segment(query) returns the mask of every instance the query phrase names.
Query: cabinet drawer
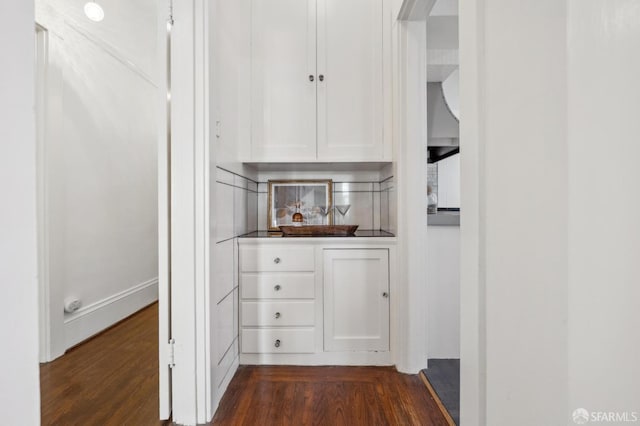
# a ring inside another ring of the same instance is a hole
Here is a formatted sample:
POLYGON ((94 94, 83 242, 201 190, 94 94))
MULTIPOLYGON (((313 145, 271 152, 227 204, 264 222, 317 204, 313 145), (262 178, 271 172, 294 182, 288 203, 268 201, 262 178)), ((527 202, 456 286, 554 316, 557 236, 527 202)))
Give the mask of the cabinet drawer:
POLYGON ((241 276, 241 295, 243 299, 260 299, 264 298, 271 299, 313 299, 315 295, 315 273, 243 273, 241 276))
POLYGON ((314 349, 315 333, 314 329, 242 329, 242 353, 315 353, 314 349))
POLYGON ((282 247, 271 246, 267 247, 241 247, 240 252, 240 272, 313 272, 315 268, 314 247, 306 246, 292 246, 282 247))
POLYGON ((252 326, 256 327, 263 326, 313 326, 315 323, 315 301, 306 301, 296 302, 284 301, 282 302, 242 302, 242 326, 252 326))

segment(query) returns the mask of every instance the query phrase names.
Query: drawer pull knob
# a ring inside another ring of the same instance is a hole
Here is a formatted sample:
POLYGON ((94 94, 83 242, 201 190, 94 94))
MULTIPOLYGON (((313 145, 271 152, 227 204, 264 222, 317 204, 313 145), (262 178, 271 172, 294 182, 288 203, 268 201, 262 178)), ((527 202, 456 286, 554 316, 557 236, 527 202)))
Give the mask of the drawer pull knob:
POLYGON ((274 288, 275 291, 279 291, 281 290, 281 286, 279 285, 275 285, 274 288))
POLYGON ((279 348, 281 343, 279 339, 278 338, 275 342, 275 347, 278 348, 279 348))
POLYGON ((386 292, 383 292, 382 295, 384 298, 388 298, 389 296, 390 295, 386 292))
POLYGON ((280 312, 276 312, 275 314, 275 318, 277 319, 281 317, 281 316, 280 312))
POLYGON ((276 264, 279 264, 281 261, 282 260, 278 257, 277 256, 274 260, 275 265, 276 264))

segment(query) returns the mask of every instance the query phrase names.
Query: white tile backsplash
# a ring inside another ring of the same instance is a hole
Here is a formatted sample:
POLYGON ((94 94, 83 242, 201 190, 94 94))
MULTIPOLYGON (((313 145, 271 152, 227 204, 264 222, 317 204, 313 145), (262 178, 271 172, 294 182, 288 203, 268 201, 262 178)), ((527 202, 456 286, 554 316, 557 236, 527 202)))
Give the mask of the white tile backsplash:
POLYGON ((253 232, 258 230, 258 194, 255 192, 247 192, 247 232, 253 232))
MULTIPOLYGON (((351 204, 351 207, 345 218, 347 224, 358 224, 361 229, 377 229, 390 230, 391 223, 390 216, 390 195, 389 191, 393 190, 393 177, 383 182, 333 182, 333 204, 351 204)), ((259 182, 258 186, 257 203, 257 229, 262 231, 267 230, 267 214, 268 188, 266 182, 259 182)), ((341 223, 341 216, 336 212, 334 218, 334 223, 341 223)))
POLYGON ((234 294, 231 293, 222 301, 217 305, 217 309, 215 310, 216 320, 214 323, 217 352, 217 362, 222 361, 223 357, 234 341, 234 335, 235 331, 234 324, 235 311, 234 294))
POLYGON ((248 225, 247 220, 248 196, 249 192, 245 189, 234 187, 234 206, 233 210, 234 214, 234 236, 241 235, 247 233, 248 225))
POLYGON ((344 218, 337 211, 334 211, 334 223, 339 224, 346 224, 359 225, 359 229, 373 229, 373 192, 334 192, 334 206, 341 205, 350 204, 351 206, 344 218))
POLYGON ((234 185, 234 175, 231 173, 219 168, 216 168, 216 181, 224 183, 231 185, 234 185))
POLYGON ((259 230, 267 230, 267 200, 268 196, 267 193, 262 193, 258 192, 258 215, 257 219, 258 221, 257 225, 259 230))
POLYGON ((389 224, 389 191, 381 191, 380 194, 380 229, 388 231, 390 229, 389 224))
POLYGON ((217 226, 215 238, 217 242, 232 238, 234 237, 234 187, 220 182, 216 183, 215 199, 215 203, 214 207, 215 211, 215 218, 217 226))
POLYGON ((235 239, 230 239, 223 242, 215 244, 211 252, 213 257, 212 261, 213 269, 212 274, 215 278, 215 285, 213 286, 214 296, 214 300, 218 303, 232 291, 235 286, 234 251, 235 239))
POLYGON ((373 182, 333 182, 333 188, 334 192, 342 192, 363 191, 373 191, 373 182))
POLYGON ((381 229, 381 194, 378 190, 377 192, 372 192, 373 200, 373 229, 377 229, 375 230, 381 229))

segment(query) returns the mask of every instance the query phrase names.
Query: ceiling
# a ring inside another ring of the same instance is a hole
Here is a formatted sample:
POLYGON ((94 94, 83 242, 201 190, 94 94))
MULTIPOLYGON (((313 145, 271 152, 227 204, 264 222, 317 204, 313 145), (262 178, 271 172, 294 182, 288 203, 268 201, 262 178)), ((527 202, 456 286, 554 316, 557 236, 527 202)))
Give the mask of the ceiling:
POLYGON ((427 78, 429 82, 440 82, 445 80, 454 71, 458 68, 458 51, 459 47, 458 30, 458 0, 437 0, 430 13, 427 23, 427 47, 428 51, 427 60, 427 78))

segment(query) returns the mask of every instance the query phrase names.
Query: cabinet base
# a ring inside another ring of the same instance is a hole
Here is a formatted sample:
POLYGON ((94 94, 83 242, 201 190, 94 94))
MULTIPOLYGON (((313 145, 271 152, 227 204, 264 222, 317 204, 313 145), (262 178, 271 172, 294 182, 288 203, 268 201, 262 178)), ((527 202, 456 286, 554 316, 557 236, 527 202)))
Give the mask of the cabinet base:
POLYGON ((328 352, 309 354, 240 354, 240 365, 287 365, 310 366, 344 365, 349 366, 390 366, 395 365, 393 359, 392 352, 328 352))

